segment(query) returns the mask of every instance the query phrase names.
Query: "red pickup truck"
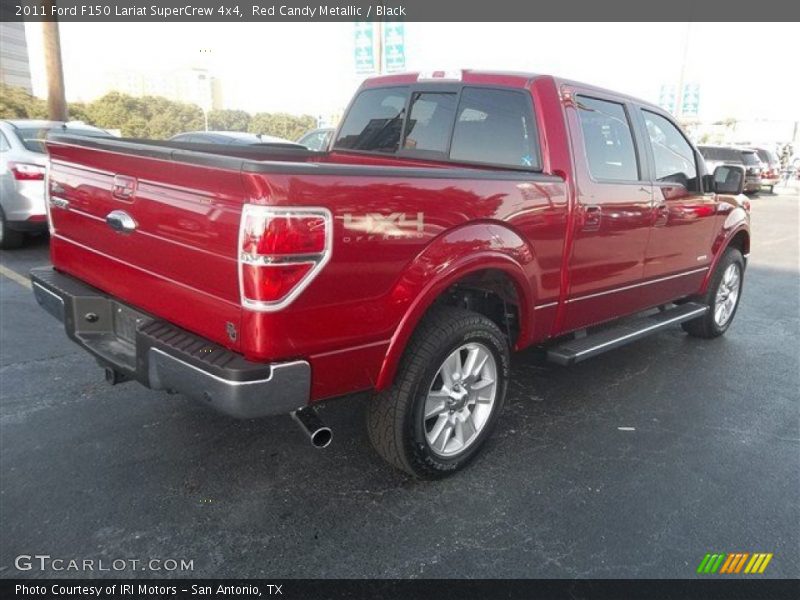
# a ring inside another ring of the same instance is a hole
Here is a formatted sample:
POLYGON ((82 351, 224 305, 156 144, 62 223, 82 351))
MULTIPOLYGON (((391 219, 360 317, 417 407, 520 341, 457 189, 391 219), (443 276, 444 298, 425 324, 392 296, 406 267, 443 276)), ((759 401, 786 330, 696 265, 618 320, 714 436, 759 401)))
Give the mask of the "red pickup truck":
POLYGON ((151 388, 186 394, 239 418, 291 413, 319 447, 329 444, 332 435, 313 408, 317 402, 359 391, 376 392, 367 410, 368 433, 377 451, 392 464, 418 477, 436 478, 465 466, 487 439, 501 412, 510 378, 510 351, 541 344, 552 362, 568 365, 678 323, 691 335, 710 338, 723 334, 735 316, 749 245, 749 206, 741 195, 745 175, 739 166, 723 166, 707 175, 702 157, 669 115, 654 105, 596 87, 534 74, 462 71, 391 75, 367 80, 356 94, 326 152, 278 146, 233 147, 146 140, 59 137, 49 140, 48 200, 53 268, 33 270, 32 281, 37 302, 64 322, 67 335, 95 356, 112 384, 133 379, 151 388))

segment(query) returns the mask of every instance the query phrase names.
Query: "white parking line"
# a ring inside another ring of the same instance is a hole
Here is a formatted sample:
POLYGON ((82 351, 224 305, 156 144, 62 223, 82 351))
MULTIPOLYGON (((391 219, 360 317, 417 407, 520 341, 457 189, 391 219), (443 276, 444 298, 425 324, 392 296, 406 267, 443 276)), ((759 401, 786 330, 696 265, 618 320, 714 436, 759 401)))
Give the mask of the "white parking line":
POLYGON ((13 270, 6 267, 0 264, 0 275, 2 275, 22 286, 31 289, 31 283, 29 279, 13 270))

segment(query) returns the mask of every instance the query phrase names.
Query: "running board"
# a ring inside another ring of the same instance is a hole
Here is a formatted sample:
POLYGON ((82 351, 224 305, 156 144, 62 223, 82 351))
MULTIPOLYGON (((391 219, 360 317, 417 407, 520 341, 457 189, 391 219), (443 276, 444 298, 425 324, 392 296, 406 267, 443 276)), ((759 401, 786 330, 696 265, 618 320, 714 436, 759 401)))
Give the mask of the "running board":
POLYGON ((701 316, 708 310, 707 306, 694 303, 685 303, 649 316, 641 318, 603 330, 585 337, 564 342, 548 350, 547 357, 550 362, 565 366, 580 362, 607 351, 640 339, 676 324, 695 319, 701 316))

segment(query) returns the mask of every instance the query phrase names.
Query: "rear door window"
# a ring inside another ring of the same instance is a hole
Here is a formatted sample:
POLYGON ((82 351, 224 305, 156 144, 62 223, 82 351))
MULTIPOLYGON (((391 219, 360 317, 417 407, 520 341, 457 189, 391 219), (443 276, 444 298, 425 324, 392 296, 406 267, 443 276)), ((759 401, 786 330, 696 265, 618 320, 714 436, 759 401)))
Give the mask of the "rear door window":
POLYGON ((521 168, 541 169, 537 150, 536 129, 529 95, 520 91, 465 87, 462 91, 459 103, 450 151, 450 159, 459 162, 481 163, 521 168))
POLYGON ((341 128, 334 147, 341 149, 388 153, 398 152, 401 137, 403 120, 408 92, 406 87, 392 88, 368 89, 361 92, 353 103, 341 128))
POLYGON ((578 109, 588 165, 593 179, 601 181, 639 181, 638 161, 631 128, 625 107, 620 103, 582 96, 578 96, 578 109))

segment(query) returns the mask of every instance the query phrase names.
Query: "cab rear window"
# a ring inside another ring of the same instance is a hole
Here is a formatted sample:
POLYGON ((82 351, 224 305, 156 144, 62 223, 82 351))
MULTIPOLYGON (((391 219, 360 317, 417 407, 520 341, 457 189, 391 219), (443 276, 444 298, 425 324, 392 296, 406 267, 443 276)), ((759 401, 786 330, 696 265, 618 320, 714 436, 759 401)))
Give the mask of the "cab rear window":
POLYGON ((530 95, 519 90, 474 87, 466 86, 459 88, 450 87, 440 90, 423 89, 418 91, 405 87, 367 89, 361 92, 354 101, 344 121, 334 145, 334 149, 399 154, 404 156, 534 170, 540 169, 536 127, 530 95))
POLYGON ((460 99, 450 152, 450 159, 454 161, 490 164, 521 168, 539 169, 540 165, 536 148, 536 132, 530 97, 517 91, 479 88, 464 88, 460 99))
POLYGON ((408 92, 408 88, 379 88, 362 91, 354 101, 341 128, 334 148, 373 152, 394 153, 399 149, 404 115, 408 92))

